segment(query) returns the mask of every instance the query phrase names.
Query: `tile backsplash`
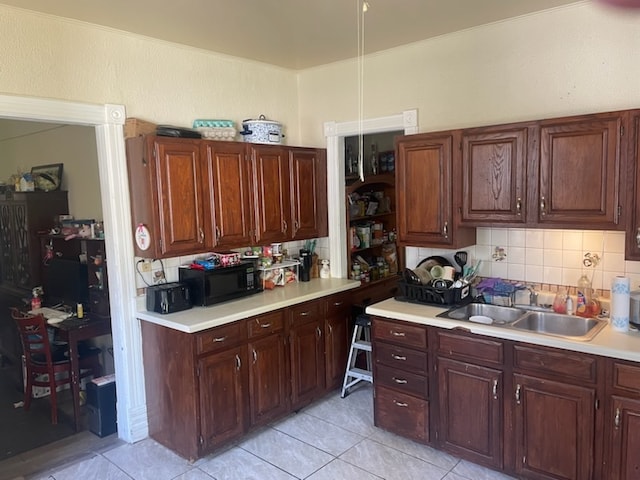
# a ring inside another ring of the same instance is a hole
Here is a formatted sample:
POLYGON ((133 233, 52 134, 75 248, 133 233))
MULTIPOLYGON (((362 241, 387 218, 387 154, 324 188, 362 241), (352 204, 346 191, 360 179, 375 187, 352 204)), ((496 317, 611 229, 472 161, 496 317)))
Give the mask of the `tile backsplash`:
MULTIPOLYGON (((621 275, 630 278, 632 290, 640 287, 640 262, 625 261, 625 233, 616 231, 498 228, 477 228, 477 244, 463 249, 469 253, 469 262, 481 260, 480 275, 484 277, 498 277, 503 279, 541 284, 576 286, 579 277, 585 272, 592 280, 593 289, 609 290, 613 277, 621 275), (597 266, 585 267, 583 263, 586 254, 592 257, 597 254, 600 260, 597 266)), ((406 251, 406 265, 410 268, 415 267, 420 260, 432 255, 442 255, 451 259, 455 250, 408 247, 406 251)))

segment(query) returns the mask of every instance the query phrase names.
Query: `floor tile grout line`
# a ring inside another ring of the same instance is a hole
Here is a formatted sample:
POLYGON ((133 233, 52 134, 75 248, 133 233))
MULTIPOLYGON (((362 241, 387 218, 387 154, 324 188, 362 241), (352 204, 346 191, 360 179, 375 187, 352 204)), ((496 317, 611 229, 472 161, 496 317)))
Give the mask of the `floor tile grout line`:
POLYGON ((302 480, 298 476, 286 470, 279 466, 274 464, 270 461, 248 450, 247 450, 241 446, 236 447, 239 448, 248 453, 254 457, 274 467, 290 476, 294 477, 295 479, 302 480))

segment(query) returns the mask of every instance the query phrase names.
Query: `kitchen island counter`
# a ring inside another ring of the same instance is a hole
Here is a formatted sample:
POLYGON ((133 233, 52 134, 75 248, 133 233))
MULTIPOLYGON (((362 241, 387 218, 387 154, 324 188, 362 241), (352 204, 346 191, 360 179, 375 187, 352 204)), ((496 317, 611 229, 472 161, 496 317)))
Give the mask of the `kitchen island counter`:
POLYGON ((206 307, 199 307, 195 306, 189 310, 168 314, 162 314, 146 311, 144 303, 146 297, 140 297, 138 308, 137 318, 146 321, 187 333, 194 333, 243 319, 319 298, 359 287, 361 282, 346 279, 332 278, 330 279, 314 279, 308 282, 297 282, 242 298, 206 307))
POLYGON ((464 329, 473 333, 501 339, 517 341, 532 344, 569 350, 607 357, 640 362, 640 333, 634 330, 624 333, 614 331, 609 324, 591 340, 587 342, 567 339, 543 334, 534 333, 507 327, 496 326, 438 317, 437 315, 447 310, 446 308, 403 302, 392 299, 388 299, 365 308, 368 314, 386 318, 411 322, 419 324, 448 329, 464 329))

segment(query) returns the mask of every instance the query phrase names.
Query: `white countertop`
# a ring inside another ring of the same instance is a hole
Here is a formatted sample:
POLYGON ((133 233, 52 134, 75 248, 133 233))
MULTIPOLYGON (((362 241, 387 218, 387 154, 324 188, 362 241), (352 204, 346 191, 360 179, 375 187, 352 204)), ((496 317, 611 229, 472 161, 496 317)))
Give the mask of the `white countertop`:
POLYGON ((189 310, 165 315, 146 311, 143 296, 138 309, 137 318, 187 333, 193 333, 271 311, 355 288, 359 287, 361 282, 345 279, 330 278, 332 279, 314 279, 308 282, 297 282, 238 299, 206 307, 194 307, 189 310))
POLYGON ((608 325, 589 342, 576 341, 563 338, 534 333, 506 327, 495 326, 435 317, 449 308, 444 308, 396 301, 392 298, 370 306, 366 308, 366 313, 382 317, 449 329, 461 327, 473 333, 502 339, 511 340, 552 347, 632 361, 640 362, 640 333, 634 330, 626 333, 616 332, 608 325))

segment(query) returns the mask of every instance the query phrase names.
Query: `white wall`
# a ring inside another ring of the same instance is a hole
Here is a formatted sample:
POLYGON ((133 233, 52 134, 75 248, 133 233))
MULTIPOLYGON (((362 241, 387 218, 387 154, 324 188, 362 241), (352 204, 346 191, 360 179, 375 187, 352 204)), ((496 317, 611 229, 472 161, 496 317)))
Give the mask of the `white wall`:
POLYGON ((234 120, 239 126, 242 119, 257 118, 261 113, 284 124, 288 144, 296 144, 299 140, 296 73, 289 70, 150 39, 93 25, 48 16, 0 5, 0 93, 54 98, 102 104, 112 103, 125 105, 127 117, 136 117, 160 123, 188 126, 197 118, 220 118, 234 120))
POLYGON ((66 125, 68 126, 58 126, 52 129, 0 141, 0 180, 4 181, 10 176, 19 172, 29 172, 33 166, 59 163, 63 163, 63 173, 61 189, 68 191, 69 211, 59 213, 70 213, 77 219, 89 219, 102 220, 102 208, 99 183, 98 164, 96 149, 95 129, 91 127, 66 125))
MULTIPOLYGON (((418 108, 420 131, 429 131, 630 108, 640 106, 640 64, 637 60, 640 50, 640 16, 620 13, 599 6, 594 2, 584 2, 448 35, 370 56, 364 61, 364 117, 369 118, 391 115, 407 109, 418 108)), ((322 121, 354 121, 359 117, 356 61, 347 61, 300 72, 299 95, 303 141, 315 143, 322 141, 322 121)))

